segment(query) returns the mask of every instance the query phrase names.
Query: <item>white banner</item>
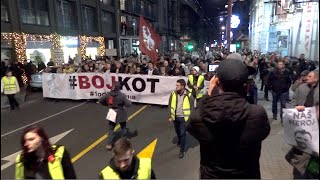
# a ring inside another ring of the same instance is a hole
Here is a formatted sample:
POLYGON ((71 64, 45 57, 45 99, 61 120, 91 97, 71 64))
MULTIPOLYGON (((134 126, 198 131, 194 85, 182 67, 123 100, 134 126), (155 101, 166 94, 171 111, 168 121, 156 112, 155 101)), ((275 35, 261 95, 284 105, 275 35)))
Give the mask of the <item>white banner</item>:
POLYGON ((187 81, 187 77, 171 77, 159 76, 137 75, 100 73, 76 73, 70 74, 48 73, 43 73, 42 75, 43 97, 66 99, 98 99, 103 96, 107 92, 109 92, 112 86, 112 82, 117 81, 122 83, 121 91, 127 95, 128 99, 134 102, 146 103, 151 104, 168 105, 170 93, 176 89, 176 81, 179 79, 183 79, 187 81))
POLYGON ((316 114, 316 110, 313 106, 312 108, 305 108, 305 110, 301 112, 295 109, 283 109, 284 114, 283 119, 283 123, 285 140, 286 140, 288 144, 292 145, 305 152, 311 154, 312 152, 316 152, 319 153, 319 127, 317 118, 316 114))

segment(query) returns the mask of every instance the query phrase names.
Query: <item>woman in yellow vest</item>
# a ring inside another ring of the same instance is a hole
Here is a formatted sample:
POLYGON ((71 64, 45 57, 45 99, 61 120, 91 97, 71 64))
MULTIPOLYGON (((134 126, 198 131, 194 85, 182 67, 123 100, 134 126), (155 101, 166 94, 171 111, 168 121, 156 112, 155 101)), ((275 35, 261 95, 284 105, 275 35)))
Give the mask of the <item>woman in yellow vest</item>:
POLYGON ((15 179, 76 179, 76 175, 68 152, 64 146, 55 145, 51 145, 47 136, 43 128, 34 125, 25 129, 22 135, 21 140, 22 153, 17 156, 16 160, 15 179))
POLYGON ((19 109, 19 105, 16 99, 15 98, 15 94, 19 93, 20 91, 19 85, 17 79, 12 75, 12 71, 10 70, 9 69, 6 73, 6 77, 5 75, 1 80, 1 93, 3 93, 6 95, 7 95, 11 109, 12 110, 14 110, 16 106, 17 108, 18 109, 19 109))
POLYGON ((152 169, 151 160, 150 158, 138 158, 138 157, 134 155, 134 150, 132 149, 131 142, 126 138, 120 138, 115 142, 113 152, 114 150, 114 157, 110 160, 109 165, 101 171, 99 175, 100 179, 156 179, 155 175, 152 169))
POLYGON ((203 96, 204 92, 204 80, 205 80, 204 76, 200 74, 200 68, 198 66, 194 66, 191 70, 191 74, 189 75, 188 76, 188 81, 187 83, 188 89, 191 93, 194 98, 195 98, 197 104, 203 96))

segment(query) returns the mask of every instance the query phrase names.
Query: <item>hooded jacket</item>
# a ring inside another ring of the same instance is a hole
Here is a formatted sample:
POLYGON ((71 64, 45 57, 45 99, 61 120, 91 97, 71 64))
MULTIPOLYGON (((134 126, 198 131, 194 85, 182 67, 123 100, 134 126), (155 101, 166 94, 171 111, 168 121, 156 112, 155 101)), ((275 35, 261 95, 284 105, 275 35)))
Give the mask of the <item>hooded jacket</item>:
POLYGON ((224 93, 212 96, 204 96, 203 100, 199 103, 200 107, 191 112, 189 125, 187 131, 199 141, 201 158, 200 165, 200 170, 201 178, 226 178, 246 179, 249 178, 260 178, 260 170, 259 161, 262 141, 267 137, 270 131, 270 126, 265 108, 257 105, 249 104, 244 97, 232 92, 226 92, 224 93))
POLYGON ((129 107, 132 105, 131 101, 128 100, 125 94, 120 91, 121 87, 121 86, 120 82, 115 82, 115 86, 114 89, 109 92, 104 96, 99 99, 99 103, 113 109, 117 112, 116 122, 120 123, 123 122, 127 121, 128 117, 125 107, 129 107), (113 98, 113 103, 111 106, 108 101, 110 96, 114 97, 113 98))

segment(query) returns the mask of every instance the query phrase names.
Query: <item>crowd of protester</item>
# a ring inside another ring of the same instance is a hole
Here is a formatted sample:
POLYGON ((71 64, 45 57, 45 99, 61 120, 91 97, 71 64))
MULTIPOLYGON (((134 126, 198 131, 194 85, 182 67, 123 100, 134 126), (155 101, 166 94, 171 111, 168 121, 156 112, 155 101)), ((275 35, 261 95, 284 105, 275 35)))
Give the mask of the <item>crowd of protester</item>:
MULTIPOLYGON (((4 72, 9 69, 12 70, 13 74, 17 79, 20 86, 23 86, 23 81, 21 76, 24 72, 29 81, 32 74, 43 71, 49 73, 115 73, 136 74, 149 75, 172 76, 186 76, 190 74, 191 70, 194 66, 198 66, 200 70, 200 74, 204 75, 206 80, 210 80, 214 73, 208 71, 208 64, 217 64, 226 58, 229 53, 214 50, 207 52, 200 49, 193 53, 179 53, 175 52, 167 53, 160 53, 157 61, 151 61, 147 56, 129 55, 121 58, 115 57, 100 57, 95 60, 93 60, 89 57, 79 63, 75 63, 76 60, 69 57, 68 63, 55 65, 54 61, 50 59, 46 66, 44 62, 40 61, 36 64, 29 60, 25 60, 23 64, 17 61, 13 61, 8 59, 1 62, 1 78, 4 76, 4 72), (173 55, 178 54, 178 56, 173 55)), ((286 68, 289 72, 293 83, 298 80, 304 70, 312 71, 317 67, 313 61, 307 61, 302 53, 299 59, 295 58, 291 58, 290 61, 288 56, 283 58, 275 53, 263 54, 256 51, 252 52, 248 50, 243 50, 238 53, 242 56, 237 58, 242 60, 248 67, 251 75, 250 78, 256 78, 256 74, 259 72, 261 82, 261 91, 265 87, 268 80, 268 76, 279 60, 283 59, 286 68)), ((264 98, 268 99, 267 92, 264 98)), ((268 91, 267 86, 264 90, 268 91)))

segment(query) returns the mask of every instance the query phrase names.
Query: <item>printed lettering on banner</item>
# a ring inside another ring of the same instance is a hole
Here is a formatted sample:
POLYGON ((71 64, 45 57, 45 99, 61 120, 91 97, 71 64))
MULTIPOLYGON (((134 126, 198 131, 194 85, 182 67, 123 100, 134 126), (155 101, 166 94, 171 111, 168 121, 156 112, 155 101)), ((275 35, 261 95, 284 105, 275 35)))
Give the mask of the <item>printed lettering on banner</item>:
POLYGON ((316 114, 315 106, 311 108, 305 108, 305 110, 301 112, 295 109, 283 109, 284 114, 283 119, 284 137, 288 144, 292 145, 305 152, 310 154, 313 152, 319 153, 319 126, 316 114))
MULTIPOLYGON (((175 82, 182 77, 149 76, 147 75, 136 75, 108 73, 103 74, 99 73, 85 73, 61 74, 43 73, 43 96, 51 98, 74 99, 99 99, 112 89, 112 86, 116 80, 121 83, 121 91, 127 95, 128 99, 135 102, 164 105, 168 105, 168 102, 170 94, 175 88, 175 82)), ((183 78, 187 81, 186 77, 183 78)))

